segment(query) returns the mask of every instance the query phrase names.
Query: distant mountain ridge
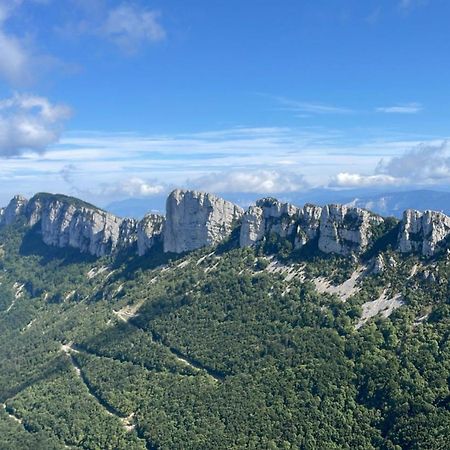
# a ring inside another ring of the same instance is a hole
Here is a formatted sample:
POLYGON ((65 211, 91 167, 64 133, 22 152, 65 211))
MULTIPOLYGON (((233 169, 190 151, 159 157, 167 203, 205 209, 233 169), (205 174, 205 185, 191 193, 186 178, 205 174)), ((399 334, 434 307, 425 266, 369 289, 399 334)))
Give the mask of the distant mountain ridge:
POLYGON ((448 215, 450 214, 450 192, 446 192, 429 190, 413 190, 415 191, 385 193, 373 195, 364 195, 360 197, 356 197, 347 203, 348 205, 367 209, 384 216, 392 216, 400 218, 405 210, 412 209, 423 211, 428 210, 440 211, 448 215))

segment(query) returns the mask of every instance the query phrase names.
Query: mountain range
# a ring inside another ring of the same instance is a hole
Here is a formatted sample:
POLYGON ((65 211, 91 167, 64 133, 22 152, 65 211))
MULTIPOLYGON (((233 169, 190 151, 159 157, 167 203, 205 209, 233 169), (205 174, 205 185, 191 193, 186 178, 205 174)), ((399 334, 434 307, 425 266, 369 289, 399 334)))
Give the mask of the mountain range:
POLYGON ((209 193, 176 189, 167 198, 165 215, 147 213, 141 220, 122 218, 77 198, 39 192, 29 200, 17 195, 0 212, 0 448, 5 449, 291 449, 446 449, 450 447, 449 331, 450 319, 450 217, 438 211, 404 210, 400 219, 384 217, 359 207, 337 204, 297 206, 268 197, 245 209, 209 193))

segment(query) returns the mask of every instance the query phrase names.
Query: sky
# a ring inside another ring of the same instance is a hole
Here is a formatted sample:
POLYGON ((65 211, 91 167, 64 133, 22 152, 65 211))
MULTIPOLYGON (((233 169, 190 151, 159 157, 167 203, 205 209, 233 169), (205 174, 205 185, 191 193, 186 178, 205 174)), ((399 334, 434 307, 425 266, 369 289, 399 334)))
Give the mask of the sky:
POLYGON ((175 187, 198 189, 224 194, 285 195, 321 190, 330 192, 355 189, 367 191, 423 188, 446 189, 450 186, 450 84, 450 2, 444 0, 7 0, 0 0, 0 204, 5 204, 16 192, 28 196, 40 191, 58 192, 76 196, 101 205, 127 198, 148 198, 149 204, 175 187))

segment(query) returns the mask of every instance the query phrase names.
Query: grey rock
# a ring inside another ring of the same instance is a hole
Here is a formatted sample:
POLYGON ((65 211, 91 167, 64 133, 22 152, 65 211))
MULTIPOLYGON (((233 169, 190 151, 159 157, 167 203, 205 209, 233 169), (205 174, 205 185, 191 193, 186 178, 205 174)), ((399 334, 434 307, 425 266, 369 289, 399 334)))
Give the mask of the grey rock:
POLYGON ((28 200, 22 196, 16 194, 11 200, 6 208, 2 208, 0 215, 0 225, 10 225, 14 223, 18 218, 24 215, 28 202, 28 200))
POLYGON ((120 224, 119 231, 118 247, 125 249, 132 246, 137 241, 137 237, 138 221, 134 219, 128 218, 124 218, 120 224))
POLYGON ((403 215, 398 241, 398 250, 402 253, 418 252, 425 256, 432 256, 441 243, 450 235, 450 218, 442 213, 434 211, 425 211, 424 213, 414 210, 406 210, 403 215))
MULTIPOLYGON (((40 222, 40 227, 43 241, 48 245, 59 247, 70 247, 78 249, 83 253, 87 253, 99 257, 110 254, 118 245, 121 232, 121 227, 123 220, 84 202, 60 195, 54 196, 47 194, 38 195, 31 200, 27 211, 29 225, 35 225, 40 222)), ((122 234, 127 235, 130 223, 122 229, 122 234)))
POLYGON ((267 198, 257 201, 256 205, 249 208, 242 218, 242 222, 240 236, 240 247, 251 246, 262 239, 267 233, 274 233, 282 237, 287 237, 292 235, 295 231, 300 212, 300 209, 292 204, 279 202, 278 200, 271 198, 267 198))
POLYGON ((185 191, 177 189, 169 195, 166 205, 166 221, 164 229, 164 251, 178 253, 194 250, 202 247, 216 244, 228 237, 243 214, 243 210, 232 203, 211 194, 194 191, 185 191))
POLYGON ((142 256, 150 250, 157 241, 159 239, 162 237, 163 225, 164 227, 165 218, 162 216, 154 214, 148 214, 138 223, 137 232, 137 238, 138 252, 139 256, 142 256))
POLYGON ((242 218, 240 234, 240 247, 248 247, 253 245, 262 239, 265 235, 265 222, 263 209, 257 206, 251 206, 245 213, 242 218))
POLYGON ((322 211, 322 208, 318 206, 310 204, 305 204, 300 213, 294 243, 295 248, 301 248, 309 242, 317 239, 319 234, 320 223, 320 219, 322 211))
POLYGON ((373 265, 372 272, 375 274, 381 274, 385 271, 386 267, 386 263, 384 258, 382 254, 378 254, 373 263, 373 265))
POLYGON ((326 253, 333 253, 343 255, 357 254, 363 252, 367 247, 370 242, 373 235, 373 227, 381 224, 384 220, 383 218, 367 211, 359 208, 348 207, 343 205, 328 205, 323 208, 320 220, 320 231, 318 245, 320 250, 326 253))

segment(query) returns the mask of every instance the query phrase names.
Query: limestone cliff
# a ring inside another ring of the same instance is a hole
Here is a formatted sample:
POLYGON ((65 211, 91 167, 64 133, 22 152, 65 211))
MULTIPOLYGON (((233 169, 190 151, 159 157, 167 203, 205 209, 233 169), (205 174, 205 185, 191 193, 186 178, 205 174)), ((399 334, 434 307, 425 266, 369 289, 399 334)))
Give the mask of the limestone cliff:
POLYGON ((362 253, 367 247, 371 240, 373 233, 373 227, 381 224, 384 220, 383 218, 363 209, 344 206, 345 205, 328 205, 323 208, 320 219, 320 224, 318 246, 321 251, 325 253, 333 253, 343 255, 348 255, 354 253, 362 253))
POLYGON ((0 225, 9 225, 15 222, 16 219, 22 216, 26 208, 28 201, 27 199, 19 195, 15 195, 9 203, 7 207, 0 209, 0 225))
POLYGON ((185 191, 177 189, 169 195, 166 205, 166 221, 164 229, 164 252, 180 253, 216 244, 229 236, 234 226, 243 214, 243 210, 232 203, 208 193, 193 191, 185 191))
POLYGON ((150 250, 157 241, 157 240, 162 238, 162 233, 165 220, 163 216, 158 215, 154 214, 147 214, 139 223, 137 229, 137 237, 138 253, 141 257, 150 250))
MULTIPOLYGON (((71 247, 98 257, 109 255, 117 250, 137 248, 137 253, 141 256, 145 254, 158 242, 162 242, 165 252, 182 253, 221 242, 240 226, 240 247, 252 246, 272 233, 289 240, 295 249, 299 249, 308 244, 322 252, 343 255, 361 254, 369 248, 374 239, 383 229, 383 218, 363 209, 340 205, 329 205, 322 207, 307 204, 301 208, 270 198, 261 199, 245 212, 234 204, 211 194, 194 191, 175 190, 168 196, 166 218, 151 213, 140 220, 119 218, 88 203, 68 196, 41 193, 36 195, 29 201, 20 196, 15 196, 5 208, 0 209, 0 226, 12 225, 18 218, 30 226, 37 228, 46 244, 59 247, 71 247)), ((442 213, 430 211, 422 212, 407 210, 398 226, 397 251, 403 253, 416 252, 426 257, 431 256, 450 239, 450 218, 442 213)), ((384 270, 385 261, 379 258, 375 263, 373 270, 378 273, 384 270)))
POLYGON ((419 252, 425 256, 432 256, 436 250, 450 235, 450 218, 441 212, 429 211, 421 212, 413 210, 408 210, 404 212, 399 235, 398 244, 398 250, 403 253, 414 252, 419 252))
POLYGON ((256 202, 256 206, 251 207, 243 214, 240 235, 240 246, 244 247, 253 245, 264 237, 267 233, 274 233, 282 237, 292 236, 296 229, 296 224, 299 218, 300 209, 292 204, 280 202, 273 198, 265 198, 256 202))
POLYGON ((48 245, 60 247, 71 247, 98 257, 111 253, 118 245, 122 220, 89 204, 61 195, 55 196, 44 194, 37 194, 30 202, 27 214, 31 225, 39 222, 43 241, 48 245))
POLYGON ((306 204, 302 209, 299 216, 294 244, 296 248, 301 248, 310 242, 318 240, 320 224, 320 219, 322 212, 322 207, 310 204, 306 204))

